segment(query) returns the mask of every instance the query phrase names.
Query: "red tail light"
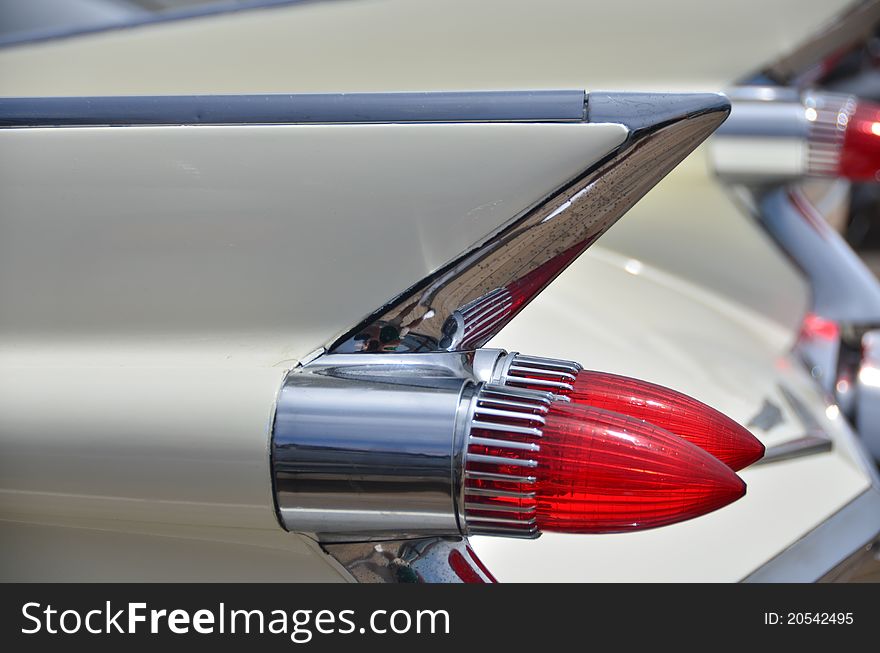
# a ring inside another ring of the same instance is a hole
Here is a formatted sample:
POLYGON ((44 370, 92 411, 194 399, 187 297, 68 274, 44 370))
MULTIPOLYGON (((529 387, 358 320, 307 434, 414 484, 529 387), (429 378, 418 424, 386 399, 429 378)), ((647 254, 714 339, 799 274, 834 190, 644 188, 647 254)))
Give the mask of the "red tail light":
POLYGON ((815 340, 836 341, 839 337, 839 326, 834 320, 830 320, 814 313, 808 313, 804 318, 801 327, 799 338, 804 340, 817 341, 815 340))
POLYGON ((582 533, 622 532, 656 527, 690 519, 727 505, 745 494, 745 485, 732 470, 702 449, 654 425, 622 415, 584 405, 547 400, 548 393, 523 394, 487 386, 479 398, 467 448, 465 474, 465 515, 470 532, 533 536, 542 531, 582 533))
POLYGON ((845 129, 843 144, 838 165, 838 172, 840 176, 856 180, 880 181, 880 105, 859 100, 854 112, 848 119, 847 123, 839 126, 845 129))
POLYGON ((567 397, 573 402, 620 413, 639 420, 644 420, 673 433, 700 447, 736 471, 758 461, 764 454, 764 445, 747 430, 722 413, 684 394, 662 386, 622 376, 573 368, 563 369, 559 362, 549 363, 541 359, 519 356, 509 368, 507 380, 509 384, 548 390, 567 397))

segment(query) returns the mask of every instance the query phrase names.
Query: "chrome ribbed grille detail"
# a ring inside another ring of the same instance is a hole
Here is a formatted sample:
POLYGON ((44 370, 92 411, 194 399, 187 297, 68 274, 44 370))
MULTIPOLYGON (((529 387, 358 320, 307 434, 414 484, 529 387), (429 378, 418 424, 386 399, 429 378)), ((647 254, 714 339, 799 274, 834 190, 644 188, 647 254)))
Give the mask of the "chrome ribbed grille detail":
POLYGON ((439 345, 445 349, 462 349, 477 348, 483 344, 498 330, 496 326, 506 320, 510 313, 513 305, 511 293, 505 288, 497 288, 457 309, 443 326, 444 338, 439 345))
POLYGON ((515 354, 511 359, 509 366, 503 374, 502 381, 505 385, 544 390, 564 395, 571 391, 578 372, 582 369, 581 365, 573 361, 515 354))
POLYGON ((819 100, 809 96, 805 99, 806 110, 809 127, 807 157, 807 170, 808 174, 836 176, 843 146, 846 128, 856 109, 856 99, 852 96, 832 94, 823 94, 819 100))
POLYGON ((535 490, 537 459, 546 416, 555 397, 552 393, 527 389, 485 384, 475 398, 474 415, 469 429, 465 459, 464 488, 464 513, 467 530, 470 534, 490 534, 533 538, 539 535, 536 518, 537 506, 535 490))

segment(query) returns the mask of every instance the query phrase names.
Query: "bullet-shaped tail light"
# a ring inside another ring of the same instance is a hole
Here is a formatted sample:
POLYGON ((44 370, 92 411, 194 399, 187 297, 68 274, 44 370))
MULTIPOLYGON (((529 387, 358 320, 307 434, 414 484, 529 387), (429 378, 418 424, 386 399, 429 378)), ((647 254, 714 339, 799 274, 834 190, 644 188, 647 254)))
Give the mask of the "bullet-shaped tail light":
POLYGON ((731 117, 712 140, 709 152, 713 166, 718 174, 728 181, 765 184, 772 180, 796 179, 806 176, 834 177, 860 181, 880 181, 880 105, 849 95, 810 90, 803 93, 787 88, 746 86, 733 89, 728 93, 734 100, 731 117))
POLYGON ((510 385, 551 391, 567 398, 573 403, 586 405, 623 414, 639 420, 643 420, 677 435, 703 449, 736 471, 758 461, 764 454, 764 445, 746 429, 724 414, 689 396, 666 387, 623 376, 581 369, 575 362, 515 355, 505 373, 505 382, 510 385))
POLYGON ((598 408, 552 399, 550 394, 506 387, 485 386, 477 397, 465 455, 464 512, 468 533, 533 537, 544 531, 579 533, 622 532, 657 527, 693 518, 727 505, 745 494, 745 485, 731 469, 699 447, 655 425, 598 408))

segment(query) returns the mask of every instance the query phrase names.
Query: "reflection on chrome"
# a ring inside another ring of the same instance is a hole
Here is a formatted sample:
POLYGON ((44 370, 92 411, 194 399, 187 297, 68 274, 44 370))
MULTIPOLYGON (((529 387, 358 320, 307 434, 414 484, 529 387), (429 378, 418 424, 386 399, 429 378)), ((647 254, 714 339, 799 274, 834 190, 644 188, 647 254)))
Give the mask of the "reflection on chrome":
POLYGON ((500 230, 484 243, 404 292, 327 348, 334 353, 373 352, 407 352, 464 349, 484 345, 550 282, 624 214, 637 201, 722 123, 730 111, 726 97, 714 94, 635 94, 589 93, 586 105, 586 121, 623 124, 630 131, 626 142, 604 160, 582 171, 572 182, 500 230))

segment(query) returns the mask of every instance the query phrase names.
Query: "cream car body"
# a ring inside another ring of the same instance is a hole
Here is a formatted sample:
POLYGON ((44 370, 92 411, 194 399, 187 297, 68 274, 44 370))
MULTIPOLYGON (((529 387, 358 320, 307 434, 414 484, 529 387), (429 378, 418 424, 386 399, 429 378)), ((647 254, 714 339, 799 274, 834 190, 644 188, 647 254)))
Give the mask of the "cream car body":
MULTIPOLYGON (((101 129, 0 132, 5 237, 2 246, 2 436, 17 465, 4 464, 0 511, 7 578, 345 580, 348 574, 307 539, 281 531, 273 510, 267 450, 274 399, 286 371, 411 283, 441 265, 546 192, 567 172, 615 147, 615 130, 594 125, 127 128, 124 138, 101 129), (73 170, 61 164, 87 142, 96 151, 73 170), (105 461, 75 456, 84 442, 107 453, 105 461), (175 272, 196 262, 202 276, 182 280, 175 272), (151 475, 150 456, 165 459, 163 478, 151 475), (372 243, 395 241, 393 261, 372 243), (395 189, 395 202, 384 199, 382 187, 395 189), (288 220, 319 213, 330 220, 288 220), (35 220, 48 220, 40 233, 30 232, 35 220)), ((748 424, 768 401, 781 409, 781 423, 759 434, 769 447, 800 435, 803 424, 783 392, 794 395, 834 441, 832 451, 748 470, 749 496, 729 508, 688 523, 644 533, 521 541, 481 538, 473 546, 500 580, 739 580, 747 577, 871 487, 871 477, 856 443, 789 352, 808 298, 805 282, 711 180, 699 151, 536 300, 491 344, 537 354, 581 359, 588 367, 629 374, 681 389, 748 424)), ((717 90, 786 50, 831 18, 845 2, 791 0, 727 4, 724 14, 703 2, 522 4, 369 0, 311 3, 212 16, 16 45, 0 50, 0 94, 6 96, 324 92, 549 88, 717 90)))

